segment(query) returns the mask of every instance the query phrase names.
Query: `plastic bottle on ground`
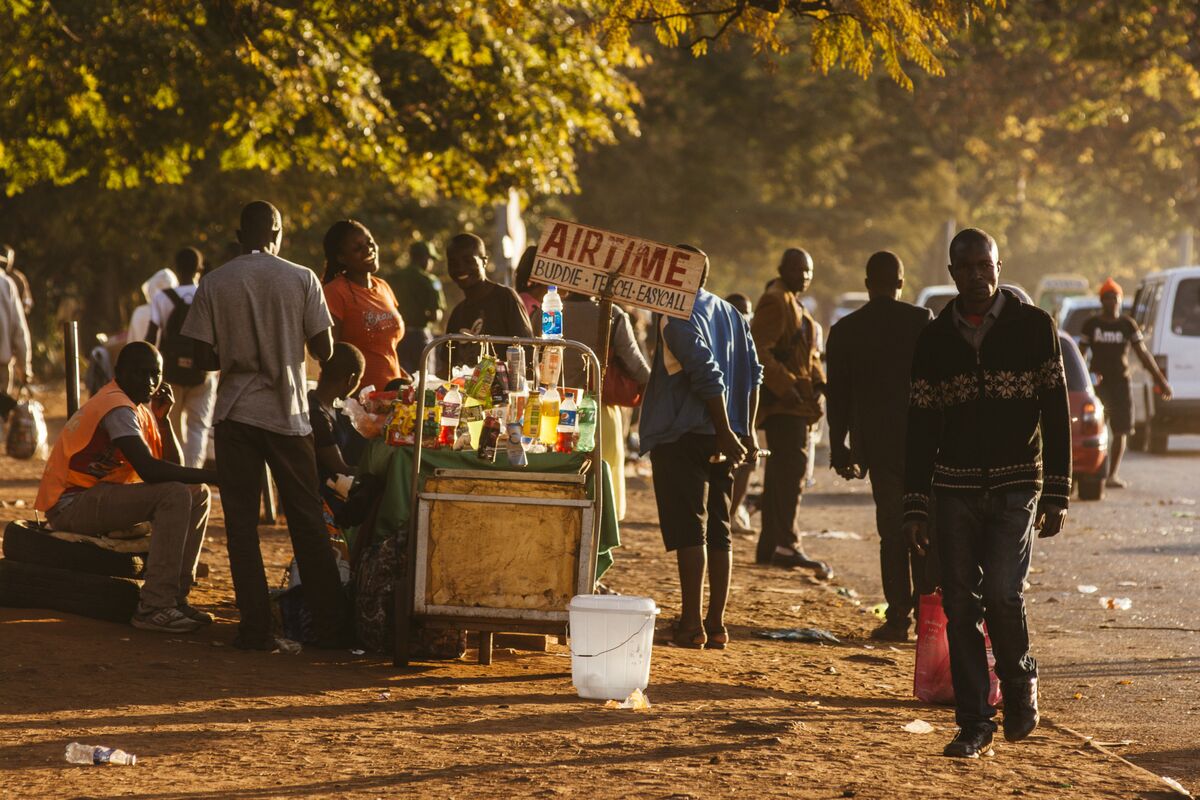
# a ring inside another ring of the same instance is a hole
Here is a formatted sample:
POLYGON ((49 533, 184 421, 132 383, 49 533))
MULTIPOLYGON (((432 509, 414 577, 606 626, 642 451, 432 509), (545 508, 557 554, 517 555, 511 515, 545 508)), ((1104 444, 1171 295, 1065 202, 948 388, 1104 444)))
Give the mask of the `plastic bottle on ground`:
POLYGON ((73 764, 94 765, 112 764, 117 765, 136 765, 137 757, 120 749, 89 745, 73 742, 66 746, 65 755, 66 761, 73 764))
POLYGON ((542 303, 542 338, 553 339, 563 339, 563 303, 556 286, 551 285, 543 296, 542 303))
POLYGON ((540 441, 549 448, 553 448, 557 440, 557 429, 559 420, 560 396, 555 386, 550 386, 542 397, 541 406, 540 441))

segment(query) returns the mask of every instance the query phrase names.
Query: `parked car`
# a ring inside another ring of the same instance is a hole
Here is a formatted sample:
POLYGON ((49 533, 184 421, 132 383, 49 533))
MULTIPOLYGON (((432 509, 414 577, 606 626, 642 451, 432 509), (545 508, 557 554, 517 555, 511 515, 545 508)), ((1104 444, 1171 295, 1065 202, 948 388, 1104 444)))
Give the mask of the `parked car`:
POLYGON ((865 305, 870 299, 868 292, 845 292, 838 295, 835 301, 835 306, 829 322, 830 327, 842 318, 865 305))
MULTIPOLYGON (((1100 313, 1102 308, 1099 298, 1094 296, 1077 296, 1064 298, 1057 317, 1059 330, 1070 335, 1077 343, 1081 335, 1083 324, 1091 317, 1100 313)), ((1122 309, 1122 314, 1131 314, 1133 306, 1133 296, 1123 298, 1122 309)))
POLYGON ((1068 392, 1071 422, 1073 477, 1081 500, 1099 500, 1103 498, 1108 469, 1109 434, 1103 406, 1096 395, 1092 380, 1078 346, 1070 336, 1060 330, 1059 334, 1068 392))
POLYGON ((1139 284, 1133 302, 1133 316, 1143 332, 1147 348, 1170 382, 1173 395, 1172 400, 1165 400, 1157 390, 1152 377, 1136 359, 1131 359, 1134 433, 1130 447, 1161 454, 1167 452, 1170 435, 1200 433, 1200 265, 1166 270, 1146 275, 1139 284))
POLYGON ((927 307, 936 317, 946 305, 958 295, 958 290, 954 284, 944 284, 924 287, 919 293, 915 305, 927 307))
POLYGON ((1037 305, 1056 317, 1062 303, 1066 298, 1088 294, 1090 285, 1088 279, 1080 275, 1074 274, 1050 274, 1042 277, 1039 281, 1035 290, 1035 296, 1037 305))

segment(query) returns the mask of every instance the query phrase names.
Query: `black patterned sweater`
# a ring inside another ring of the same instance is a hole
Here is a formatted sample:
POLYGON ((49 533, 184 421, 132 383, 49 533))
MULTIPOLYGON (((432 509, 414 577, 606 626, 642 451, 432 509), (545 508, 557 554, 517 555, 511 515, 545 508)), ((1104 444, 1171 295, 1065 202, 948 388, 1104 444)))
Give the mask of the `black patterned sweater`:
POLYGON ((941 491, 1041 491, 1041 502, 1066 509, 1071 487, 1071 441, 1069 405, 1057 328, 1048 314, 1004 289, 1005 303, 977 353, 955 327, 952 302, 921 333, 914 353, 907 428, 904 511, 906 521, 927 518, 931 487, 941 491))

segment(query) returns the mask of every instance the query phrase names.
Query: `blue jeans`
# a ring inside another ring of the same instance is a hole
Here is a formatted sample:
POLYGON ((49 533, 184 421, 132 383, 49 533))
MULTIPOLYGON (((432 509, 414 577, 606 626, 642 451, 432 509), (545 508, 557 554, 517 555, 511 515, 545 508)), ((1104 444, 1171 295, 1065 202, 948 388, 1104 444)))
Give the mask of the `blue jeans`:
POLYGON ((953 686, 956 700, 956 720, 959 726, 993 725, 994 708, 988 704, 989 678, 982 625, 986 621, 996 663, 996 673, 1002 683, 1026 680, 1037 675, 1036 661, 1029 655, 1029 639, 1023 588, 1029 570, 1037 495, 1032 489, 1002 492, 936 490, 936 530, 953 686))

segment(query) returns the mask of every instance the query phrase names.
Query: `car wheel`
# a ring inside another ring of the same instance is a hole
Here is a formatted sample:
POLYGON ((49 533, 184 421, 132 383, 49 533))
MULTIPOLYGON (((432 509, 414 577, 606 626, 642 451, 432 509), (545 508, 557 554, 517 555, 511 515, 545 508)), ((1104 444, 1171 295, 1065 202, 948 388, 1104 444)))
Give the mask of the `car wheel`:
POLYGON ((1130 451, 1142 452, 1147 450, 1152 426, 1149 420, 1147 420, 1136 424, 1135 428, 1128 438, 1128 447, 1130 451))
POLYGON ((1169 435, 1166 431, 1161 432, 1156 429, 1152 429, 1149 435, 1148 451, 1154 454, 1161 455, 1168 453, 1169 435))
POLYGON ((1104 477, 1087 477, 1079 479, 1078 483, 1079 489, 1079 499, 1085 501, 1097 501, 1103 499, 1105 486, 1104 477))

